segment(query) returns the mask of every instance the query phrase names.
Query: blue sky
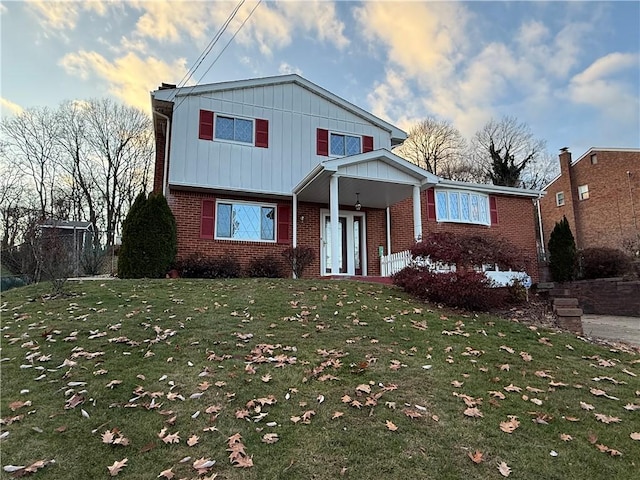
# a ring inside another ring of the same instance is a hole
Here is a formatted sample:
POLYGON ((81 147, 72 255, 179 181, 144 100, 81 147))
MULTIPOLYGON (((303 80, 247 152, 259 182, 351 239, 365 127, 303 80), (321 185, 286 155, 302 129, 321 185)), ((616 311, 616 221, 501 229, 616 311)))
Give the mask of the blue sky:
MULTIPOLYGON (((640 2, 398 2, 262 1, 223 53, 222 49, 256 5, 258 0, 245 0, 227 29, 191 79, 200 83, 259 77, 295 72, 406 130, 418 120, 430 115, 451 121, 468 139, 490 119, 510 115, 528 123, 535 135, 546 140, 549 151, 555 155, 560 147, 568 146, 577 158, 590 147, 640 147, 640 2)), ((55 106, 65 100, 110 96, 149 111, 149 92, 162 82, 179 83, 239 2, 105 0, 81 2, 63 1, 0 1, 1 55, 0 96, 3 116, 34 106, 55 106)))

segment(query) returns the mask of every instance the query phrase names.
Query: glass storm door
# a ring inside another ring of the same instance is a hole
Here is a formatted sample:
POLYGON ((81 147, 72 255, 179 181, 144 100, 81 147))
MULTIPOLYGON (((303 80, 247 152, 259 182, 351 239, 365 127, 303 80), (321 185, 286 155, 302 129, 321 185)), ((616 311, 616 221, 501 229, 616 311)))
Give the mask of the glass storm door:
MULTIPOLYGON (((347 212, 340 212, 338 219, 338 239, 339 245, 338 252, 339 274, 358 275, 363 275, 363 268, 365 261, 365 248, 364 215, 357 215, 347 212)), ((331 220, 329 214, 325 213, 322 216, 322 275, 332 275, 331 220)))

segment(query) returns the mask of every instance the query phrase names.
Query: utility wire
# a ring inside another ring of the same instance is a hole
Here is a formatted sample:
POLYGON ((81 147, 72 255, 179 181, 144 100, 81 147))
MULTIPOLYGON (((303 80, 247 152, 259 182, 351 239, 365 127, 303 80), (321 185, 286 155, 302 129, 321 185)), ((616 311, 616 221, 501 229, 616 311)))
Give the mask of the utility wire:
MULTIPOLYGON (((193 66, 188 70, 177 85, 177 88, 180 88, 186 85, 186 84, 195 73, 224 33, 233 19, 237 14, 239 10, 245 2, 245 0, 240 0, 240 1, 229 15, 225 21, 195 61, 193 66)), ((176 92, 174 92, 168 100, 171 101, 175 98, 176 92)))
POLYGON ((186 98, 200 82, 226 50, 231 43, 235 38, 240 31, 251 17, 255 11, 262 2, 262 0, 258 0, 258 1, 249 14, 241 24, 233 35, 215 58, 211 64, 200 78, 195 85, 192 86, 188 94, 185 95, 174 109, 174 112, 179 108, 186 98))

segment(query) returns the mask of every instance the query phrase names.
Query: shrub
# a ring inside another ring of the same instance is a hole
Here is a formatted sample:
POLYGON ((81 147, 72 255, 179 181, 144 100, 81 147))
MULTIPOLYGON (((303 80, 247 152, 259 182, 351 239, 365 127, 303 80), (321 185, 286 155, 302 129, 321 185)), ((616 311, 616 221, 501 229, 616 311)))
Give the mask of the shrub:
POLYGON ((246 270, 246 276, 257 278, 282 278, 282 265, 279 260, 272 256, 265 256, 263 257, 252 259, 246 270))
POLYGON ((98 248, 86 248, 81 253, 79 261, 83 274, 88 275, 97 275, 101 273, 106 256, 106 250, 98 248))
POLYGON ((410 294, 423 300, 474 311, 485 311, 502 305, 505 300, 505 291, 491 288, 492 282, 483 273, 470 270, 462 270, 455 272, 440 273, 431 271, 426 267, 407 267, 393 276, 393 282, 410 294))
POLYGON ((601 247, 587 248, 580 252, 580 258, 581 276, 585 279, 606 278, 622 276, 632 271, 632 264, 631 260, 627 254, 621 250, 617 249, 601 247))
POLYGON ((549 268, 551 276, 554 281, 560 282, 569 281, 575 278, 576 265, 577 261, 577 252, 574 237, 565 216, 561 221, 556 223, 554 228, 550 235, 548 247, 549 255, 549 268))
POLYGON ((152 194, 147 198, 145 193, 141 193, 136 199, 123 224, 122 244, 119 255, 118 264, 118 275, 123 278, 140 278, 144 277, 155 278, 163 277, 168 270, 175 257, 177 250, 177 235, 175 219, 164 196, 160 194, 152 194))
POLYGON ((229 255, 225 255, 216 257, 204 257, 199 254, 194 254, 184 259, 175 262, 174 267, 183 278, 201 278, 205 279, 228 278, 238 278, 241 273, 241 268, 236 259, 229 255))
POLYGON ((469 235, 458 235, 446 233, 431 233, 422 241, 415 244, 411 251, 413 257, 428 257, 433 261, 453 265, 471 267, 480 266, 486 264, 498 264, 500 268, 506 270, 510 269, 517 270, 524 269, 522 252, 512 244, 505 240, 489 236, 469 235))
POLYGON ((296 278, 301 278, 304 270, 315 260, 315 254, 313 248, 306 246, 299 246, 297 247, 292 247, 285 249, 282 253, 283 256, 292 269, 296 278))

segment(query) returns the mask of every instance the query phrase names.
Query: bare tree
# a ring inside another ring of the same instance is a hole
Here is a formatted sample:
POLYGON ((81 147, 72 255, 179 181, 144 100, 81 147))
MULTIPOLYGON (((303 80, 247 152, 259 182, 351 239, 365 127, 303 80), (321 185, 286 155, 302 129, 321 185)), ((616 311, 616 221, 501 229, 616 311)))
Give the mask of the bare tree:
POLYGON ((521 175, 528 165, 535 162, 545 149, 545 141, 535 138, 528 125, 520 122, 514 117, 506 116, 499 121, 491 119, 481 130, 477 132, 473 140, 472 149, 477 162, 481 165, 489 179, 496 185, 516 187, 522 186, 521 175))
POLYGON ((543 188, 560 173, 560 167, 556 157, 545 150, 539 155, 523 169, 521 176, 522 187, 541 190, 543 188))
MULTIPOLYGON (((87 164, 83 164, 78 150, 76 159, 72 161, 78 178, 83 175, 91 175, 82 181, 87 183, 81 190, 101 203, 103 225, 106 235, 106 244, 110 246, 114 244, 115 232, 138 192, 146 190, 153 152, 153 137, 150 118, 141 110, 116 103, 109 99, 87 101, 82 107, 82 123, 71 123, 70 130, 72 136, 84 131, 84 139, 86 146, 87 164)), ((73 139, 67 144, 67 150, 74 151, 77 140, 73 139)))
POLYGON ((447 178, 453 178, 457 171, 461 170, 464 164, 464 154, 466 150, 466 141, 460 133, 451 123, 433 117, 429 117, 416 124, 410 131, 407 140, 393 152, 432 173, 447 178))
POLYGON ((40 217, 45 218, 50 215, 55 195, 57 175, 56 168, 58 163, 59 153, 57 146, 57 139, 59 132, 57 113, 45 107, 28 109, 13 117, 2 121, 0 128, 5 138, 4 154, 10 160, 10 164, 15 166, 31 183, 30 187, 36 192, 40 217))

